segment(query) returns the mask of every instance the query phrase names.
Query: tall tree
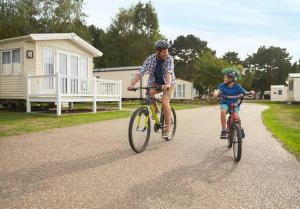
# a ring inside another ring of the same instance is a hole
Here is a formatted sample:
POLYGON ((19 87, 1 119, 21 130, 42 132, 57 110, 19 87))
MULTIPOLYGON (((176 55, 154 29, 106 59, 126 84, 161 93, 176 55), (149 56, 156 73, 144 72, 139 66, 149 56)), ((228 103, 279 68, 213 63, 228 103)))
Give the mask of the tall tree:
POLYGON ((290 63, 291 58, 289 54, 286 49, 272 46, 268 48, 263 46, 258 49, 256 53, 254 53, 248 57, 245 61, 246 66, 249 68, 254 68, 254 73, 255 71, 253 82, 253 87, 257 90, 262 91, 262 92, 270 89, 270 85, 284 84, 288 74, 291 70, 291 61, 290 63))
MULTIPOLYGON (((103 47, 104 49, 104 45, 103 41, 105 36, 105 31, 96 27, 97 26, 92 25, 90 26, 89 27, 89 31, 91 38, 91 44, 96 48, 102 51, 103 47)), ((102 57, 98 57, 94 58, 94 67, 97 68, 101 67, 105 67, 105 63, 103 57, 102 55, 102 57)))
POLYGON ((38 32, 39 24, 37 18, 39 15, 40 10, 39 9, 40 0, 1 0, 0 3, 0 39, 8 38, 18 36, 25 35, 32 32, 38 32))
POLYGON ((85 14, 81 11, 85 0, 0 0, 0 38, 7 38, 30 34, 31 33, 48 32, 75 32, 83 38, 88 39, 89 37, 87 28, 84 22, 85 14))
POLYGON ((154 51, 154 42, 162 36, 159 33, 159 27, 157 15, 154 8, 150 2, 144 3, 140 2, 128 9, 121 9, 107 30, 107 32, 104 41, 104 57, 106 66, 138 65, 141 65, 144 60, 148 55, 154 51))
POLYGON ((207 42, 200 39, 200 38, 190 34, 191 35, 183 36, 184 35, 179 36, 172 42, 171 43, 170 53, 175 56, 175 69, 176 75, 180 78, 188 80, 192 80, 195 69, 194 68, 196 60, 203 54, 206 52, 210 52, 215 55, 215 52, 209 48, 207 46, 207 42))
POLYGON ((222 69, 230 64, 221 59, 216 57, 215 55, 210 52, 206 52, 202 56, 198 58, 195 64, 195 68, 196 70, 193 76, 193 81, 196 85, 201 86, 202 86, 202 88, 213 90, 217 85, 223 81, 223 78, 222 69))
POLYGON ((230 64, 240 64, 242 63, 239 57, 238 58, 238 53, 233 51, 229 51, 227 52, 223 55, 222 59, 230 64))

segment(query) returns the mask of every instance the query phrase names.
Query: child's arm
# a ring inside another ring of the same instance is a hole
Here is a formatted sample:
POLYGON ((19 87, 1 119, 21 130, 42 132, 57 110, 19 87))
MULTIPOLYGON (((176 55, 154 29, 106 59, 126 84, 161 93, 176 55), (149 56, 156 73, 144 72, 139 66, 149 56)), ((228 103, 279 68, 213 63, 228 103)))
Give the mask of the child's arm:
POLYGON ((253 96, 255 93, 256 92, 252 90, 251 89, 249 93, 247 90, 245 90, 241 85, 240 87, 240 93, 243 94, 247 94, 251 93, 253 96))
POLYGON ((220 89, 216 89, 213 94, 213 97, 216 98, 217 98, 220 92, 220 89))
POLYGON ((222 84, 219 84, 216 90, 214 91, 213 96, 215 98, 217 98, 221 92, 222 90, 222 84))

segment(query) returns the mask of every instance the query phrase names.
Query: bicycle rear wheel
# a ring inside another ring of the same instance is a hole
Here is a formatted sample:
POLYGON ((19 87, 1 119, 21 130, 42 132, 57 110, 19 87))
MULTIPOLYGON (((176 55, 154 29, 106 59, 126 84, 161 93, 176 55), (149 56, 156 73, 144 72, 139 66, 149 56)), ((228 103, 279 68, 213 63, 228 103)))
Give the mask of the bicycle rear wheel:
MULTIPOLYGON (((172 140, 174 137, 176 130, 177 122, 176 113, 174 109, 174 108, 171 107, 171 131, 172 133, 170 137, 164 137, 165 140, 168 141, 172 140)), ((161 117, 161 124, 165 125, 165 120, 163 110, 160 112, 162 112, 161 117)))
POLYGON ((230 129, 227 139, 228 144, 227 145, 229 149, 230 147, 231 149, 232 145, 233 131, 231 130, 230 129))
POLYGON ((141 107, 136 110, 132 115, 131 119, 130 120, 128 134, 129 139, 129 143, 131 147, 135 152, 139 153, 144 151, 148 144, 150 136, 151 126, 148 109, 145 107, 141 107))
POLYGON ((236 123, 234 123, 233 126, 233 134, 232 139, 233 149, 234 157, 236 162, 240 161, 242 153, 242 139, 241 130, 240 126, 236 123))

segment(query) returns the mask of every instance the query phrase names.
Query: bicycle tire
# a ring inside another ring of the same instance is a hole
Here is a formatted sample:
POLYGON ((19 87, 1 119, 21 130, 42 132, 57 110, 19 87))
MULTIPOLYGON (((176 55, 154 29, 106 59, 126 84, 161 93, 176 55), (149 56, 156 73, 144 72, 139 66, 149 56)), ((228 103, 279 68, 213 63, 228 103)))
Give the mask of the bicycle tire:
POLYGON ((239 162, 241 158, 242 154, 242 140, 241 131, 240 127, 238 123, 234 123, 233 126, 233 134, 234 136, 236 132, 236 141, 233 137, 233 148, 234 158, 236 162, 239 162))
POLYGON ((130 147, 137 153, 140 153, 144 151, 148 144, 150 137, 151 128, 151 124, 148 112, 144 107, 141 107, 136 110, 135 111, 132 115, 129 124, 128 135, 130 147), (147 131, 146 137, 144 142, 141 148, 138 148, 134 142, 133 135, 133 131, 135 119, 139 114, 144 114, 146 117, 148 114, 148 122, 147 126, 148 126, 146 131, 147 131))

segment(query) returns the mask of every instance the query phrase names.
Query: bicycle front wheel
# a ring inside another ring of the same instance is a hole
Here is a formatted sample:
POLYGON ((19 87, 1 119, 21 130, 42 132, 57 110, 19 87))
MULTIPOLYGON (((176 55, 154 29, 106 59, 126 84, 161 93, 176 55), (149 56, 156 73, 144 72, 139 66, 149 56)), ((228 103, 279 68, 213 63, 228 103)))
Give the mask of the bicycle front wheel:
POLYGON ((148 109, 145 107, 141 107, 136 110, 133 114, 130 120, 128 134, 129 139, 129 143, 131 147, 135 152, 139 153, 144 151, 148 144, 150 136, 151 126, 150 122, 148 109))
POLYGON ((240 161, 242 153, 242 140, 241 129, 239 125, 240 124, 234 123, 233 126, 233 137, 232 135, 233 139, 232 138, 233 149, 234 157, 236 162, 240 161))

